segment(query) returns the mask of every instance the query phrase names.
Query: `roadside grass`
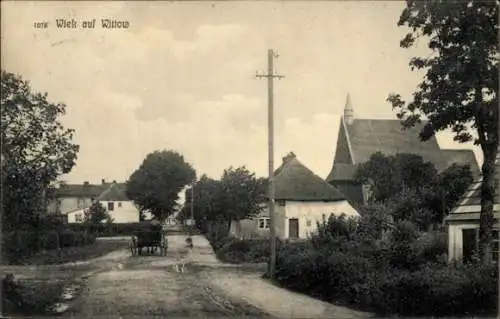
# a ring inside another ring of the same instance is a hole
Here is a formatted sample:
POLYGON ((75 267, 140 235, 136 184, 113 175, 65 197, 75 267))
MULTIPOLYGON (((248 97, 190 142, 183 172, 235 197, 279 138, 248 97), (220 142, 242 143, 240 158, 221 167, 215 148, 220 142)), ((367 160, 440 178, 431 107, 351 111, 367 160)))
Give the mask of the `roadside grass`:
POLYGON ((17 283, 19 288, 18 291, 21 297, 22 303, 18 305, 8 301, 5 301, 3 312, 4 315, 11 316, 35 316, 48 314, 47 308, 59 301, 65 285, 66 281, 54 280, 47 281, 45 280, 40 280, 28 279, 26 280, 19 280, 17 283))
POLYGON ((13 264, 22 265, 54 265, 96 258, 107 254, 118 249, 128 248, 128 241, 124 239, 109 239, 107 240, 97 240, 94 244, 85 246, 64 248, 60 250, 53 250, 43 251, 22 260, 18 260, 13 264))

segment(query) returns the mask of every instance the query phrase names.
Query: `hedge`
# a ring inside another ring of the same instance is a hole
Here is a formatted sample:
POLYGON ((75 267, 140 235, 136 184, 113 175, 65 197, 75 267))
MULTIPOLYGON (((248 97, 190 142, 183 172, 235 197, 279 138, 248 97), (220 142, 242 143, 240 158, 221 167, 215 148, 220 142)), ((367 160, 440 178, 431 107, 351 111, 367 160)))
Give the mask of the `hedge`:
POLYGON ((496 265, 466 264, 446 264, 438 257, 442 252, 442 241, 436 236, 424 236, 412 242, 387 243, 387 245, 372 245, 369 249, 361 250, 359 242, 353 240, 344 242, 337 247, 315 247, 311 244, 287 244, 279 250, 276 269, 276 280, 281 286, 331 302, 343 302, 381 315, 428 316, 483 315, 494 314, 497 304, 497 278, 498 270, 496 265))
POLYGON ((25 257, 29 257, 42 250, 51 250, 61 248, 90 245, 95 243, 96 238, 94 234, 69 230, 62 230, 58 231, 54 230, 42 231, 38 232, 34 231, 19 230, 21 231, 14 231, 2 234, 2 246, 3 250, 2 252, 6 260, 11 262, 19 260, 25 257))

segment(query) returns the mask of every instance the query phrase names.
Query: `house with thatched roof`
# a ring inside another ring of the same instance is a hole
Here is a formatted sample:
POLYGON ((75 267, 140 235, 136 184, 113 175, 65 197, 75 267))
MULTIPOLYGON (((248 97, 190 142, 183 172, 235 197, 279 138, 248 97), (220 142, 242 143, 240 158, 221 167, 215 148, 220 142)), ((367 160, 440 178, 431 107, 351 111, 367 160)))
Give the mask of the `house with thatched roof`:
POLYGON ((480 171, 473 150, 455 150, 441 149, 435 136, 424 142, 418 136, 424 124, 403 130, 398 119, 360 119, 355 117, 350 97, 347 95, 344 114, 341 118, 333 166, 326 180, 344 194, 351 204, 366 204, 368 197, 368 189, 354 182, 354 176, 358 164, 364 163, 370 159, 371 155, 379 151, 387 155, 395 155, 399 153, 411 153, 419 155, 426 161, 433 163, 437 170, 441 171, 454 164, 466 164, 470 165, 473 175, 478 176, 480 171))
MULTIPOLYGON (((473 256, 473 252, 478 249, 479 241, 479 229, 481 206, 481 188, 482 178, 473 183, 456 206, 445 219, 448 236, 448 256, 449 260, 469 260, 473 256)), ((500 149, 497 155, 495 165, 495 174, 496 184, 495 199, 493 208, 494 224, 495 229, 493 234, 494 242, 493 252, 494 254, 493 258, 497 261, 499 248, 499 235, 498 230, 500 227, 500 163, 500 149)))
MULTIPOLYGON (((316 230, 317 222, 322 222, 323 216, 327 217, 333 214, 339 216, 343 214, 349 217, 358 217, 359 213, 349 204, 344 195, 313 172, 298 160, 294 153, 289 153, 283 160, 282 165, 274 172, 275 192, 275 203, 276 233, 278 237, 283 239, 294 238, 307 238, 309 234, 316 230)), ((230 233, 235 236, 242 237, 254 235, 268 235, 270 230, 269 217, 269 211, 266 204, 260 214, 254 218, 232 223, 230 233)))

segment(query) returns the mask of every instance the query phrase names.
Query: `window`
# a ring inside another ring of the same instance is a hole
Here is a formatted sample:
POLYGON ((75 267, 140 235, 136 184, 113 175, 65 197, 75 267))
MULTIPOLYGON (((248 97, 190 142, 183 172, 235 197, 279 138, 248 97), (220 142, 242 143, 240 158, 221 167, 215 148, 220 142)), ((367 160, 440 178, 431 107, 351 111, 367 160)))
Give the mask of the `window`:
POLYGON ((84 208, 85 202, 84 198, 78 198, 77 201, 77 208, 84 208))
POLYGON ((285 201, 283 200, 277 200, 276 203, 277 206, 285 206, 285 201))
POLYGON ((260 229, 269 229, 270 227, 269 218, 259 218, 258 223, 259 230, 260 229))
POLYGON ((119 208, 122 207, 122 203, 120 202, 118 202, 118 206, 119 208))
POLYGON ((311 221, 312 220, 308 219, 306 221, 306 226, 309 227, 311 226, 311 221))
POLYGON ((113 211, 114 209, 114 202, 108 202, 108 211, 113 211))
POLYGON ((75 214, 75 221, 77 222, 81 222, 83 221, 83 217, 82 213, 79 213, 75 214))

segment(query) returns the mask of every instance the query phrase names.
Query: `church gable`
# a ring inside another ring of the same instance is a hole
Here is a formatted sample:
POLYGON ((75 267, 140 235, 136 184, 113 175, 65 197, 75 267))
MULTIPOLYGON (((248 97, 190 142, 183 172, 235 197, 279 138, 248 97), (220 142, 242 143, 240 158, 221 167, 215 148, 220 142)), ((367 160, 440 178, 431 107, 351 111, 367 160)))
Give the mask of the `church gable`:
POLYGON ((353 160, 352 158, 347 135, 343 118, 342 117, 340 124, 336 149, 334 161, 334 165, 338 163, 347 164, 353 164, 353 160))

